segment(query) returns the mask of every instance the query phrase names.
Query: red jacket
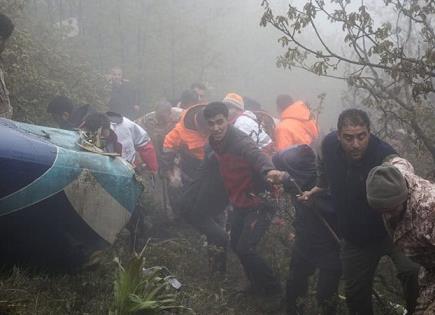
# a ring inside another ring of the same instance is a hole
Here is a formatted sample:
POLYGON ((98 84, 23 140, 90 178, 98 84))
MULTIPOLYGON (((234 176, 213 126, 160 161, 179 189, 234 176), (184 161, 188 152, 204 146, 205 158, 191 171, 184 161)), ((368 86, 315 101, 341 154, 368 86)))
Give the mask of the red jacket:
POLYGON ((153 143, 150 140, 149 142, 143 145, 136 147, 137 157, 136 155, 135 165, 140 165, 142 161, 146 166, 148 170, 156 174, 159 168, 159 167, 156 154, 153 143), (140 159, 137 158, 140 157, 140 159))
POLYGON ((261 199, 254 196, 266 190, 266 185, 265 176, 267 172, 274 169, 274 167, 270 159, 259 149, 251 138, 243 132, 230 125, 226 134, 223 140, 219 142, 214 141, 212 137, 209 140, 210 144, 216 155, 219 165, 220 173, 223 178, 225 187, 228 193, 231 204, 236 208, 252 208, 257 206, 261 203, 261 199))

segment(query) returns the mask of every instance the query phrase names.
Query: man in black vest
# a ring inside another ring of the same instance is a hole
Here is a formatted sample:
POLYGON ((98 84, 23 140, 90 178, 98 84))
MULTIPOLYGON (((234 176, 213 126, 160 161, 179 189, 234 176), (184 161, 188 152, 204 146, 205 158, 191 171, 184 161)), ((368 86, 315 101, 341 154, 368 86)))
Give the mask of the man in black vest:
POLYGON ((381 215, 370 207, 367 202, 365 181, 369 172, 372 168, 381 164, 389 156, 397 154, 391 146, 370 133, 370 120, 364 111, 356 109, 349 109, 342 112, 339 117, 337 126, 338 130, 328 134, 322 142, 321 153, 321 160, 319 164, 319 176, 317 185, 309 191, 303 193, 298 199, 303 202, 309 202, 312 196, 325 189, 329 188, 337 213, 339 229, 344 240, 341 255, 345 285, 346 298, 350 314, 355 315, 373 315, 372 298, 372 288, 375 271, 381 257, 387 255, 391 257, 397 269, 397 276, 401 280, 406 298, 408 314, 413 314, 418 294, 418 286, 417 277, 419 266, 410 260, 393 245, 391 238, 386 232, 381 215))

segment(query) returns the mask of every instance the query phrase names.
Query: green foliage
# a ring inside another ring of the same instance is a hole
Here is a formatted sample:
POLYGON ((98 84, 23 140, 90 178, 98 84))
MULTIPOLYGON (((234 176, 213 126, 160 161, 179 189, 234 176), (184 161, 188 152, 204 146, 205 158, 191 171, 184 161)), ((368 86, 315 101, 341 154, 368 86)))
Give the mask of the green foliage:
POLYGON ((358 102, 372 109, 378 115, 382 136, 390 136, 399 128, 403 128, 425 147, 435 162, 435 126, 433 122, 435 111, 433 104, 435 89, 433 84, 435 76, 435 68, 433 48, 435 44, 435 33, 430 17, 435 14, 435 3, 431 1, 420 1, 416 0, 406 1, 394 0, 374 1, 370 3, 371 7, 363 4, 358 7, 346 0, 308 0, 302 8, 291 2, 285 15, 275 14, 270 0, 263 0, 264 13, 260 25, 265 26, 270 25, 280 32, 282 36, 277 40, 287 51, 278 58, 277 65, 284 68, 298 67, 315 74, 345 80, 352 90, 358 91, 358 102), (325 34, 324 20, 330 22, 328 28, 337 30, 333 40, 325 34), (331 44, 338 39, 342 41, 341 47, 331 44), (315 40, 308 41, 306 36, 311 36, 315 40))
POLYGON ((96 73, 93 69, 81 56, 80 50, 74 49, 67 40, 63 39, 61 31, 46 23, 40 24, 29 18, 29 13, 26 9, 29 4, 25 1, 14 1, 0 0, 0 11, 10 16, 14 21, 16 28, 11 38, 7 43, 7 48, 2 55, 6 83, 10 93, 11 104, 14 108, 14 119, 33 123, 46 124, 50 122, 50 118, 46 113, 46 107, 49 101, 56 95, 63 95, 71 97, 77 103, 87 103, 103 109, 108 96, 104 77, 96 73))
MULTIPOLYGON (((2 297, 0 304, 0 313, 11 314, 108 314, 110 310, 114 313, 114 279, 119 275, 119 265, 113 263, 113 256, 119 257, 123 261, 130 261, 130 254, 126 252, 126 239, 120 239, 111 251, 106 252, 101 265, 72 275, 35 274, 16 268, 10 273, 0 274, 0 293, 2 297)), ((222 315, 259 315, 265 313, 260 309, 262 300, 257 297, 244 296, 236 293, 245 279, 238 258, 230 252, 228 259, 228 271, 225 277, 209 277, 207 265, 207 251, 203 244, 204 240, 188 226, 178 223, 175 227, 159 226, 158 231, 167 235, 165 240, 152 239, 148 245, 146 255, 148 265, 167 265, 185 285, 177 297, 177 303, 193 308, 197 314, 222 315)), ((281 280, 285 281, 287 277, 291 250, 292 229, 290 225, 293 220, 293 212, 282 211, 278 214, 285 220, 286 224, 273 224, 260 244, 260 250, 281 280)), ((381 296, 381 302, 376 298, 374 302, 377 315, 395 315, 403 313, 393 311, 397 304, 405 304, 401 298, 400 284, 395 276, 395 270, 389 258, 381 260, 375 281, 375 287, 381 296)), ((305 303, 307 307, 306 314, 319 314, 316 305, 315 277, 313 277, 305 303)), ((347 314, 344 299, 340 298, 338 314, 347 314)), ((132 301, 142 308, 143 296, 139 299, 131 295, 132 301)), ((290 206, 286 200, 282 200, 282 205, 290 206)), ((124 270, 128 270, 128 263, 123 265, 124 270)), ((176 313, 178 309, 167 312, 176 313)))
POLYGON ((113 312, 110 314, 117 315, 140 314, 161 314, 162 311, 169 310, 183 310, 193 313, 194 312, 190 309, 177 304, 177 294, 170 292, 171 286, 169 282, 171 276, 162 276, 164 269, 161 267, 155 267, 144 269, 145 260, 144 256, 145 247, 140 254, 134 254, 124 266, 120 262, 119 258, 115 258, 118 268, 114 286, 114 293, 113 312))
POLYGON ((223 14, 216 10, 212 12, 207 4, 201 4, 194 0, 187 0, 180 3, 176 1, 136 0, 127 1, 111 0, 96 0, 92 1, 78 0, 64 1, 60 0, 35 0, 26 4, 24 12, 36 24, 39 34, 39 26, 48 25, 52 32, 68 18, 76 18, 79 34, 69 37, 56 34, 57 39, 70 51, 76 53, 91 64, 92 68, 101 74, 108 74, 113 66, 121 66, 126 77, 138 91, 139 101, 146 111, 152 107, 151 103, 163 97, 175 98, 194 81, 206 82, 209 70, 216 68, 219 53, 210 49, 214 35, 208 29, 208 22, 218 20, 223 14), (211 12, 207 15, 191 13, 192 7, 195 12, 211 12), (186 36, 186 34, 195 34, 195 36, 186 36))

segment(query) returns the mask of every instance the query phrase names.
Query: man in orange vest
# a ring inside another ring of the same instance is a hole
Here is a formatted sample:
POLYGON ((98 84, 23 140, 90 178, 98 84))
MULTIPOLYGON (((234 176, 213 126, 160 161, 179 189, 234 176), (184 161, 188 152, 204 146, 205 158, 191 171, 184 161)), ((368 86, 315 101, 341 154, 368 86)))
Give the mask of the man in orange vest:
POLYGON ((287 95, 279 95, 276 100, 277 108, 280 117, 280 121, 275 130, 275 145, 277 151, 281 151, 292 146, 302 144, 306 144, 310 145, 318 136, 318 130, 316 122, 312 117, 309 108, 305 105, 303 101, 298 101, 294 102, 291 96, 287 95))
POLYGON ((179 202, 178 198, 182 193, 182 187, 189 183, 194 179, 197 170, 201 162, 204 158, 204 148, 207 142, 207 128, 205 120, 202 115, 202 111, 205 105, 195 105, 188 108, 182 115, 181 119, 169 133, 165 137, 163 144, 163 151, 161 155, 161 175, 169 180, 169 193, 172 207, 179 210, 179 202))

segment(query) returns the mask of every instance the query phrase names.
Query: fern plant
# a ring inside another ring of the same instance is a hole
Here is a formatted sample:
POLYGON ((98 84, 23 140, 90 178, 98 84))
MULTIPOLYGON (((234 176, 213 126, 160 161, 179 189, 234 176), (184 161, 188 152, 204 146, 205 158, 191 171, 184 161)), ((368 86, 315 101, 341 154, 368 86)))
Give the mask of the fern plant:
POLYGON ((173 276, 164 276, 165 272, 165 268, 161 267, 144 268, 145 259, 144 256, 145 247, 139 254, 135 253, 125 265, 124 267, 118 257, 114 258, 118 267, 114 285, 114 300, 112 310, 109 314, 114 315, 146 314, 147 315, 162 314, 163 311, 177 310, 194 314, 194 311, 177 303, 177 293, 173 289, 170 282, 173 276))

